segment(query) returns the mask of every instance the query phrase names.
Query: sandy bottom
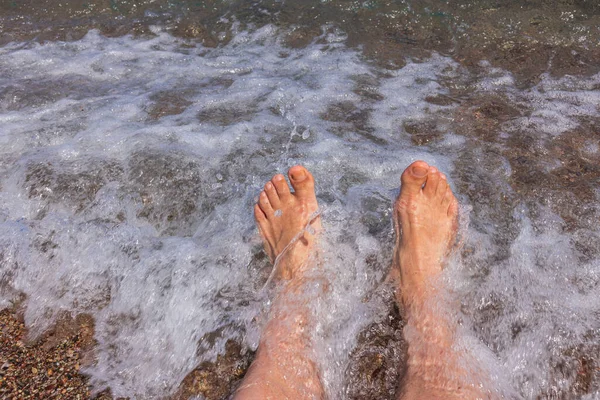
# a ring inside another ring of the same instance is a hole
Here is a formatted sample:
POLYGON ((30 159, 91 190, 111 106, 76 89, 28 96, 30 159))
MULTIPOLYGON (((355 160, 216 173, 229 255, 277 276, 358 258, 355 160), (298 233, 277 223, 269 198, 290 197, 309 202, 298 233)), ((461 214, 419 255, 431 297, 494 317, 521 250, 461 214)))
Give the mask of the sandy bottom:
MULTIPOLYGON (((62 316, 53 328, 36 341, 28 341, 27 332, 22 318, 23 310, 17 306, 0 310, 0 399, 52 399, 105 400, 114 399, 109 390, 93 394, 88 383, 88 377, 79 370, 94 362, 94 320, 88 315, 82 314, 74 318, 68 315, 62 316)), ((186 376, 177 392, 172 396, 172 400, 187 399, 196 395, 203 395, 207 400, 220 399, 227 397, 245 373, 253 356, 253 352, 241 357, 242 347, 231 340, 226 346, 226 352, 211 363, 207 362, 201 364, 186 376)))
MULTIPOLYGON (((60 319, 55 328, 35 342, 27 342, 27 333, 19 309, 17 307, 0 311, 0 397, 6 399, 90 399, 91 395, 85 376, 79 372, 82 365, 89 361, 93 344, 93 321, 90 317, 83 315, 73 318, 66 316, 60 319)), ((94 397, 99 400, 111 398, 105 394, 100 394, 94 397)))
MULTIPOLYGON (((0 399, 33 399, 124 400, 129 398, 114 398, 108 389, 94 394, 89 385, 89 379, 81 370, 95 362, 94 319, 85 313, 74 317, 67 314, 61 316, 51 329, 35 341, 28 340, 22 316, 25 309, 17 305, 0 311, 0 399)), ((371 324, 360 333, 356 348, 352 351, 350 367, 346 373, 348 380, 346 394, 348 399, 370 400, 393 397, 405 368, 406 343, 402 336, 403 320, 399 312, 389 299, 389 316, 383 321, 371 324)), ((255 354, 232 340, 228 340, 224 351, 212 362, 203 362, 186 375, 176 392, 167 400, 186 400, 199 395, 208 400, 226 399, 235 389, 245 374, 255 354)))

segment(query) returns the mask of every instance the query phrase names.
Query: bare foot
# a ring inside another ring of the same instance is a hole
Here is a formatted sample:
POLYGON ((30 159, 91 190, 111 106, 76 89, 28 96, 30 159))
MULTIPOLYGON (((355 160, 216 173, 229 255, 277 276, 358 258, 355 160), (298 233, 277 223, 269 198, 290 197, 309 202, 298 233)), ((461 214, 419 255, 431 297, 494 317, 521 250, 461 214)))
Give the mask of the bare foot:
POLYGON ((234 397, 236 400, 273 399, 320 399, 324 397, 318 366, 313 360, 314 350, 311 339, 312 312, 309 307, 312 295, 307 295, 308 289, 315 293, 314 279, 303 274, 316 264, 309 259, 315 242, 315 233, 321 229, 320 218, 316 215, 318 208, 312 175, 302 166, 294 166, 287 172, 294 192, 289 188, 284 176, 279 173, 266 183, 254 208, 255 217, 267 254, 275 265, 275 277, 287 281, 274 296, 269 312, 268 320, 262 333, 256 356, 234 397))
POLYGON ((422 161, 416 161, 406 168, 401 177, 401 192, 395 204, 395 213, 394 217, 397 234, 397 241, 394 256, 394 268, 399 269, 401 284, 402 296, 405 303, 415 296, 419 296, 423 291, 428 280, 437 275, 442 269, 443 264, 455 240, 457 228, 458 203, 450 188, 445 175, 441 173, 435 168, 422 161))
POLYGON ((319 217, 314 216, 318 209, 314 186, 314 178, 307 169, 302 166, 294 166, 287 172, 294 191, 292 194, 283 174, 278 174, 265 184, 264 189, 260 194, 258 202, 254 208, 255 218, 267 253, 272 262, 275 262, 285 249, 285 255, 279 263, 277 272, 280 278, 291 279, 303 265, 308 257, 315 240, 314 234, 320 230, 321 226, 319 217), (310 233, 305 229, 310 224, 312 228, 310 233), (294 242, 287 248, 293 240, 294 242))
POLYGON ((478 399, 489 398, 480 385, 486 380, 476 371, 476 364, 467 353, 457 350, 455 337, 457 325, 448 312, 450 308, 438 307, 443 299, 436 285, 428 285, 432 279, 439 275, 455 242, 457 227, 458 203, 447 182, 446 177, 435 168, 422 161, 415 161, 403 172, 400 196, 396 201, 394 218, 397 232, 397 240, 394 256, 393 273, 400 276, 400 291, 398 301, 404 308, 407 317, 404 335, 408 345, 407 369, 403 383, 397 397, 402 400, 425 399, 478 399))

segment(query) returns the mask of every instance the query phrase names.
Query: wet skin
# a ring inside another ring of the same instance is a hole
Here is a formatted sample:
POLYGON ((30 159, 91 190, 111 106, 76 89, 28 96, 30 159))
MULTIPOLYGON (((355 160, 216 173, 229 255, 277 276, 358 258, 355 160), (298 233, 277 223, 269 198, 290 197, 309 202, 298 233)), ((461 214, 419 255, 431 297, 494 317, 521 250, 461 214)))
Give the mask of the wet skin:
POLYGON ((442 310, 439 303, 443 289, 437 280, 455 243, 457 229, 458 203, 444 175, 435 168, 422 161, 415 161, 401 175, 401 192, 394 206, 394 219, 397 237, 391 274, 396 278, 397 300, 405 312, 406 324, 404 335, 408 345, 408 367, 397 397, 401 399, 471 399, 488 398, 473 385, 473 378, 464 370, 463 365, 470 362, 464 354, 460 354, 454 349, 456 325, 442 310))
POLYGON ((394 251, 393 273, 400 276, 400 283, 401 301, 407 304, 417 300, 425 295, 424 291, 429 281, 441 272, 444 262, 454 243, 457 229, 458 203, 450 188, 445 175, 422 161, 415 161, 403 173, 401 177, 401 192, 394 206, 394 219, 396 231, 396 245, 394 251))
POLYGON ((286 251, 286 255, 279 260, 278 271, 285 279, 291 279, 298 269, 306 260, 314 244, 315 235, 304 230, 310 222, 313 234, 320 231, 321 225, 320 218, 314 216, 318 209, 318 205, 315 193, 314 178, 303 166, 294 166, 287 172, 294 191, 292 194, 283 174, 278 174, 265 184, 264 189, 260 194, 258 202, 254 208, 255 219, 267 253, 272 263, 294 239, 298 239, 286 251), (299 234, 300 238, 294 238, 299 234))
MULTIPOLYGON (((463 376, 460 364, 461 357, 453 349, 455 327, 450 319, 427 305, 437 296, 439 288, 433 284, 440 273, 455 242, 457 227, 458 203, 444 175, 435 168, 422 161, 415 161, 402 173, 400 194, 394 205, 394 219, 397 237, 391 274, 397 289, 397 301, 404 311, 407 322, 406 338, 409 345, 408 369, 398 392, 399 399, 465 399, 486 398, 463 376)), ((316 235, 321 231, 320 217, 316 216, 318 208, 312 175, 302 166, 294 166, 288 173, 293 192, 289 188, 282 174, 275 175, 264 187, 254 208, 255 219, 267 253, 276 268, 276 279, 280 287, 272 306, 268 322, 262 334, 256 358, 235 395, 235 399, 317 399, 325 397, 318 368, 312 360, 313 354, 309 335, 311 319, 306 301, 296 301, 313 278, 318 265, 314 256, 316 235)))
POLYGON ((263 330, 256 357, 233 399, 323 399, 324 394, 317 367, 313 360, 311 341, 309 336, 311 320, 308 305, 310 301, 304 294, 309 286, 315 288, 314 278, 311 274, 317 268, 314 256, 314 244, 321 227, 320 217, 316 216, 318 208, 312 175, 302 166, 294 166, 288 172, 293 193, 282 174, 275 175, 264 187, 254 208, 255 219, 267 254, 275 266, 275 278, 279 287, 269 313, 269 320, 263 330))

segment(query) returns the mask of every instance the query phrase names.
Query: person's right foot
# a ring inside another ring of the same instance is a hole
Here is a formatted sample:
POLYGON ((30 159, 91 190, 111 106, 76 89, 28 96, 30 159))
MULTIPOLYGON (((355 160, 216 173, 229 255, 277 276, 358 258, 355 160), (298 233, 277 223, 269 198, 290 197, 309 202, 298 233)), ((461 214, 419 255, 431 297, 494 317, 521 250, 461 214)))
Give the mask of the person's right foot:
POLYGON ((456 322, 452 317, 451 308, 439 303, 444 300, 443 289, 430 282, 440 274, 455 241, 457 229, 458 203, 447 182, 446 177, 435 168, 422 161, 415 161, 402 173, 400 195, 395 204, 394 218, 397 232, 397 238, 392 273, 401 276, 397 301, 404 308, 407 325, 404 334, 408 347, 407 369, 398 398, 403 400, 424 399, 437 399, 458 400, 492 398, 482 385, 487 385, 486 378, 481 376, 469 355, 456 347, 456 322))
POLYGON ((441 272, 445 260, 455 240, 457 228, 458 203, 450 188, 445 176, 435 168, 422 161, 416 161, 406 168, 401 177, 401 192, 395 204, 394 220, 396 228, 397 240, 394 252, 394 268, 399 269, 400 285, 404 303, 421 294, 425 288, 427 281, 441 272))

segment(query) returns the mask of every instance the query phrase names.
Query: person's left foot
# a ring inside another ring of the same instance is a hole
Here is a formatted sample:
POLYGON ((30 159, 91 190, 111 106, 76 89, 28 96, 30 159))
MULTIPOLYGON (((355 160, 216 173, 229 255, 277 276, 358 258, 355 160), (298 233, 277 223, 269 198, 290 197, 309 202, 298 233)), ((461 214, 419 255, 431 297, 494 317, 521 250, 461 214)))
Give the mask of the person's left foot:
POLYGON ((254 208, 254 213, 258 228, 264 243, 265 250, 273 263, 285 249, 284 262, 279 263, 278 277, 291 280, 297 269, 303 265, 308 257, 315 240, 314 234, 321 229, 320 218, 314 216, 318 209, 314 186, 314 179, 308 170, 302 166, 294 166, 287 172, 294 191, 292 194, 283 174, 277 174, 265 185, 254 208), (313 232, 307 232, 305 228, 310 224, 313 232), (300 235, 292 245, 286 249, 298 235, 300 235))
POLYGON ((313 359, 314 349, 312 338, 314 320, 310 305, 322 281, 316 275, 307 274, 316 264, 309 259, 314 248, 317 233, 320 229, 320 219, 317 214, 318 208, 312 175, 302 166, 294 166, 287 172, 294 192, 291 191, 283 175, 277 174, 265 185, 254 208, 254 213, 258 228, 264 243, 265 250, 272 262, 276 263, 274 275, 278 281, 285 280, 274 294, 269 311, 267 322, 262 333, 255 359, 234 396, 235 400, 262 399, 323 399, 324 395, 318 365, 313 359))

